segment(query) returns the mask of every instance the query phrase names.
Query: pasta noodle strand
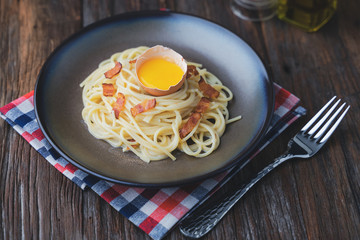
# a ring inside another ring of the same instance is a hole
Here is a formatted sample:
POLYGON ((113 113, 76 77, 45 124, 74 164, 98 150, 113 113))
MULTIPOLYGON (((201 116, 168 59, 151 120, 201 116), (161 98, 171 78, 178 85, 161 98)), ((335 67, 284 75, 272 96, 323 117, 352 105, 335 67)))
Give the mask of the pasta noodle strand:
POLYGON ((96 138, 106 141, 114 147, 122 147, 123 151, 130 151, 146 162, 154 161, 169 158, 176 160, 172 152, 177 149, 189 155, 196 157, 205 157, 212 153, 220 144, 220 137, 224 134, 226 124, 239 120, 241 116, 230 119, 227 107, 228 103, 233 97, 231 90, 222 84, 216 76, 209 72, 198 63, 189 62, 186 64, 195 66, 200 75, 188 77, 181 89, 174 93, 156 98, 156 107, 133 117, 130 109, 141 102, 155 98, 145 92, 137 80, 134 65, 130 61, 137 59, 149 47, 141 46, 136 48, 131 48, 113 55, 100 63, 98 68, 93 71, 79 86, 83 88, 82 97, 84 107, 82 111, 82 117, 87 126, 90 133, 96 138), (218 99, 213 99, 208 110, 202 114, 202 118, 187 136, 181 139, 179 135, 179 130, 189 118, 190 115, 203 95, 198 86, 200 76, 220 93, 218 99), (119 91, 126 97, 124 108, 116 119, 112 109, 119 91), (104 73, 115 66, 115 62, 120 62, 122 66, 121 72, 111 79, 105 78, 104 73), (114 84, 116 92, 113 96, 103 96, 102 83, 114 84))

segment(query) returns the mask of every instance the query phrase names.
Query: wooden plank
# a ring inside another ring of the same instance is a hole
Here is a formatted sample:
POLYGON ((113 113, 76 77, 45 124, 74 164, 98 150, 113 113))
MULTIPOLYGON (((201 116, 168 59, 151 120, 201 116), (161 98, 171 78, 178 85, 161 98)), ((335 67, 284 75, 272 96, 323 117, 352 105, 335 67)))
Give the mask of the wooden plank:
MULTIPOLYGON (((68 188, 71 192, 80 190, 70 182, 41 157, 34 149, 3 121, 1 121, 1 140, 0 151, 1 181, 0 185, 1 193, 0 203, 1 213, 1 223, 0 238, 5 239, 37 238, 47 239, 51 237, 65 237, 67 233, 63 231, 66 222, 70 227, 69 232, 76 231, 76 222, 72 222, 71 217, 60 225, 57 212, 62 211, 64 202, 58 200, 62 198, 63 191, 58 190, 62 188, 68 188)), ((80 10, 80 1, 63 1, 59 2, 37 1, 1 1, 0 16, 1 35, 0 44, 1 53, 0 86, 1 106, 28 92, 33 90, 37 76, 43 63, 51 52, 57 45, 81 26, 80 10)), ((79 204, 74 202, 74 207, 79 204)))

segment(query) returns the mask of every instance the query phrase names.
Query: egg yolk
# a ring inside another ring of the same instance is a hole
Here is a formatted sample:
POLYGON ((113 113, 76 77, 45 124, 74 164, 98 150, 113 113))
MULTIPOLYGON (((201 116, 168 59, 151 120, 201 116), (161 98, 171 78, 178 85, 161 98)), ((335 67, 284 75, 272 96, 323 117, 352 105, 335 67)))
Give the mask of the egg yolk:
POLYGON ((161 58, 156 58, 145 61, 140 67, 138 71, 138 75, 139 79, 143 85, 147 87, 154 88, 162 90, 168 90, 170 87, 175 85, 180 82, 184 73, 180 67, 174 63, 165 60, 161 58))

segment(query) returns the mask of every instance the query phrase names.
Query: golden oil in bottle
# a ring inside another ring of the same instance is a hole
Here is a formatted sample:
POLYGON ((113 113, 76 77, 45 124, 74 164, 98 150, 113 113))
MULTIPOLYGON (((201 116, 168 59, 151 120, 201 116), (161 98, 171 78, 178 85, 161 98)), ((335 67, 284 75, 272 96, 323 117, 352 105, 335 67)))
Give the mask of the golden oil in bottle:
POLYGON ((279 0, 278 9, 278 18, 301 28, 306 31, 310 32, 314 32, 318 30, 325 24, 326 24, 333 15, 336 9, 337 5, 337 0, 279 0))

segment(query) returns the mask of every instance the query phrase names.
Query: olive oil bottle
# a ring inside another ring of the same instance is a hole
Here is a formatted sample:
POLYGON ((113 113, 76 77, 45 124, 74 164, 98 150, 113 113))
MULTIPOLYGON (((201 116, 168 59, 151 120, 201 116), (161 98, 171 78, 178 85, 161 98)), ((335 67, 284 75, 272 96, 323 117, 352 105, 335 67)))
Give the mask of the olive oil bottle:
POLYGON ((279 0, 278 9, 278 18, 284 21, 299 27, 304 30, 310 32, 314 32, 318 30, 325 24, 326 24, 333 15, 336 9, 337 5, 337 0, 279 0))

